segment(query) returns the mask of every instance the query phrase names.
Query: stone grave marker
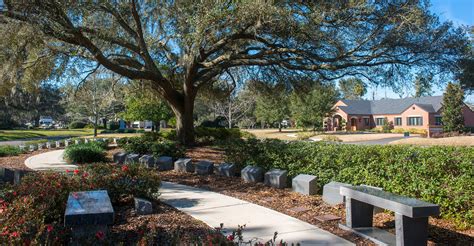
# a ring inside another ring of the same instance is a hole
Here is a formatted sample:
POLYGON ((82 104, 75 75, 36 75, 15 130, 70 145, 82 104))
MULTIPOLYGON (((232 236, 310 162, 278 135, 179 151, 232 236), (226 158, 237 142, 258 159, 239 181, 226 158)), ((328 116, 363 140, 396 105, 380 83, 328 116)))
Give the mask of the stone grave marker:
POLYGON ((113 155, 113 162, 117 163, 118 164, 124 164, 125 162, 125 160, 127 156, 127 154, 123 152, 118 152, 113 155))
POLYGON ((152 203, 149 201, 145 199, 139 198, 134 198, 134 201, 136 214, 141 215, 147 215, 153 213, 152 203))
POLYGON ((149 155, 143 155, 143 156, 139 158, 139 163, 143 165, 148 168, 153 168, 154 166, 155 160, 153 156, 149 155))
POLYGON ((340 193, 340 187, 345 186, 351 186, 351 184, 344 183, 333 181, 329 183, 324 185, 323 188, 323 198, 322 196, 323 201, 330 205, 334 206, 336 205, 343 204, 344 202, 344 198, 340 193))
POLYGON ((189 158, 179 158, 174 164, 174 170, 178 172, 194 172, 194 165, 192 164, 192 160, 189 158))
POLYGON ((223 163, 221 164, 216 166, 215 168, 218 175, 229 177, 235 177, 237 173, 236 166, 235 164, 227 163, 223 163))
POLYGON ((94 238, 97 232, 101 231, 106 235, 108 230, 108 226, 114 223, 114 211, 110 199, 106 190, 97 190, 95 191, 89 191, 71 192, 69 195, 64 216, 64 222, 65 226, 72 229, 72 234, 73 238, 86 237, 94 238))
POLYGON ((242 168, 241 175, 242 179, 246 182, 262 182, 264 178, 264 171, 262 168, 255 166, 248 166, 243 169, 242 168))
POLYGON ((125 164, 129 164, 138 163, 139 161, 140 155, 138 154, 130 153, 132 154, 128 154, 125 160, 125 164))
POLYGON ((155 165, 158 169, 160 171, 164 171, 173 170, 174 167, 173 162, 173 158, 168 156, 161 156, 156 159, 155 165))
POLYGON ((285 170, 275 169, 273 169, 265 173, 264 178, 264 184, 275 188, 282 189, 287 187, 287 178, 288 172, 285 170))
POLYGON ((203 175, 208 175, 213 173, 214 171, 214 165, 212 162, 208 161, 200 161, 196 164, 195 169, 196 174, 203 175))
POLYGON ((317 193, 317 180, 316 176, 304 174, 299 174, 299 175, 295 177, 292 181, 292 188, 294 192, 297 192, 304 195, 313 195, 317 193))

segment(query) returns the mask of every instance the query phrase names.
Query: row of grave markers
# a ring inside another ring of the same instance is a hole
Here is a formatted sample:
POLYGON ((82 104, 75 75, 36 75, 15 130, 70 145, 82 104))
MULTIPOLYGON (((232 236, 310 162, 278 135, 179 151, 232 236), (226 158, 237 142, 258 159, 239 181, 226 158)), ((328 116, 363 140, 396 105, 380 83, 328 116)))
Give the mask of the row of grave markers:
MULTIPOLYGON (((76 139, 72 140, 72 139, 61 140, 35 144, 26 145, 22 145, 24 144, 18 146, 20 150, 20 151, 24 152, 28 151, 31 152, 38 150, 47 149, 58 149, 67 147, 74 144, 78 144, 92 142, 104 142, 109 141, 109 138, 85 138, 83 139, 76 139)), ((112 140, 114 144, 116 144, 118 139, 119 138, 113 138, 112 140)))
MULTIPOLYGON (((155 168, 159 171, 164 171, 173 170, 180 172, 195 173, 199 175, 209 175, 214 174, 222 176, 233 177, 237 177, 237 165, 230 163, 224 163, 217 165, 210 161, 202 160, 193 165, 192 158, 180 158, 173 162, 173 158, 168 156, 161 156, 156 158, 151 155, 140 155, 132 153, 119 152, 114 154, 113 161, 118 164, 127 164, 138 163, 149 168, 155 168)), ((241 170, 240 174, 243 181, 248 182, 262 182, 266 185, 274 188, 283 189, 289 187, 288 178, 288 171, 279 169, 272 169, 266 172, 261 167, 253 166, 247 166, 241 170)), ((312 175, 304 174, 300 174, 291 180, 291 186, 293 191, 305 195, 314 195, 318 193, 317 177, 312 175)), ((337 205, 343 203, 343 198, 339 193, 339 187, 351 185, 337 182, 330 182, 324 186, 323 193, 323 200, 330 205, 337 205)))

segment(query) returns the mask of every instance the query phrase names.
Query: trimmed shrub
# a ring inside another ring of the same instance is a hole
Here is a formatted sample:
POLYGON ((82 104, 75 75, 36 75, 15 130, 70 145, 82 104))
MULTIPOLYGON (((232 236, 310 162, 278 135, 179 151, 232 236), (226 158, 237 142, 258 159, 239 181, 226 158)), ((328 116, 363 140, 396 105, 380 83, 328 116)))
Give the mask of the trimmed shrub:
POLYGON ((111 121, 107 122, 107 130, 115 130, 119 129, 120 125, 119 122, 114 121, 111 121))
POLYGON ((277 168, 288 170, 289 175, 293 177, 303 173, 317 176, 320 187, 331 181, 347 182, 355 185, 364 184, 381 187, 386 191, 401 195, 420 199, 440 205, 442 217, 453 218, 462 226, 472 226, 474 222, 474 201, 471 197, 474 197, 474 147, 458 147, 444 146, 422 147, 402 145, 398 146, 384 145, 376 146, 350 145, 303 142, 291 142, 287 143, 277 140, 262 140, 250 139, 229 142, 225 149, 228 162, 236 163, 241 167, 248 165, 256 165, 266 169, 277 168))
POLYGON ((151 146, 153 141, 149 141, 148 139, 140 137, 131 137, 133 138, 129 138, 126 140, 126 144, 120 143, 119 142, 119 147, 121 147, 126 151, 130 153, 134 153, 143 155, 151 152, 151 146))
POLYGON ((83 129, 86 125, 86 123, 81 121, 74 121, 69 124, 69 129, 83 129))
POLYGON ((23 153, 20 149, 20 148, 16 146, 7 145, 3 145, 1 146, 0 147, 0 157, 12 156, 16 156, 22 153, 23 153))
POLYGON ((92 163, 105 161, 106 159, 104 143, 96 142, 92 142, 90 143, 85 143, 74 145, 69 146, 65 149, 64 156, 68 161, 75 163, 92 163))
POLYGON ((147 133, 140 137, 136 137, 124 139, 119 139, 118 146, 122 148, 126 151, 130 153, 145 154, 152 154, 157 157, 162 156, 170 156, 174 158, 178 158, 184 156, 185 150, 184 148, 180 146, 177 142, 161 138, 160 134, 152 133, 147 133))
POLYGON ((233 139, 240 139, 242 136, 240 129, 236 128, 230 128, 232 129, 224 128, 218 128, 200 127, 196 127, 195 130, 195 135, 198 142, 203 143, 214 143, 217 141, 227 141, 233 139))
POLYGON ((177 142, 168 140, 164 140, 162 141, 153 143, 151 147, 151 152, 155 157, 164 156, 169 156, 174 158, 175 159, 185 156, 185 148, 179 145, 177 142))
POLYGON ((342 142, 342 140, 336 136, 334 135, 324 135, 321 139, 321 141, 330 142, 342 142))
POLYGON ((71 233, 70 228, 64 227, 64 214, 69 193, 84 190, 107 190, 113 206, 117 205, 124 199, 131 200, 133 196, 137 196, 157 200, 161 181, 157 172, 151 172, 146 168, 140 165, 134 165, 118 166, 110 164, 85 165, 76 170, 64 173, 50 172, 34 172, 24 177, 20 185, 15 187, 4 186, 0 193, 0 207, 2 211, 0 234, 0 242, 10 245, 21 245, 31 242, 41 245, 63 245, 69 243, 71 233))

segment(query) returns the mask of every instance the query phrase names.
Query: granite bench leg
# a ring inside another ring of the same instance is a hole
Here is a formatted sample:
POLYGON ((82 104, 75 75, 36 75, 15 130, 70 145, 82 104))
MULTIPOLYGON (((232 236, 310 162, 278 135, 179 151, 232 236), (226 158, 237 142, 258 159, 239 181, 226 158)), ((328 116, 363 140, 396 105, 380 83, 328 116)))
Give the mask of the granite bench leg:
POLYGON ((346 225, 351 228, 368 227, 372 227, 373 223, 373 214, 374 206, 357 200, 346 197, 346 225))
POLYGON ((397 246, 418 245, 427 245, 428 229, 428 217, 415 218, 411 218, 395 212, 396 242, 397 246))

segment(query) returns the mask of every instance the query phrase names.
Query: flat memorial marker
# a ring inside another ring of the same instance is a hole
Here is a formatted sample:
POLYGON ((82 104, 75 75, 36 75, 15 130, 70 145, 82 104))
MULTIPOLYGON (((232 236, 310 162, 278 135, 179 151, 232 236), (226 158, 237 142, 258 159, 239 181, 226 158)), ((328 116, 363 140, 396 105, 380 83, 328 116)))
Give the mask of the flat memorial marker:
POLYGON ((97 225, 104 225, 113 224, 114 216, 114 211, 110 199, 106 190, 99 190, 95 191, 70 192, 68 199, 65 214, 65 225, 68 226, 97 225))

